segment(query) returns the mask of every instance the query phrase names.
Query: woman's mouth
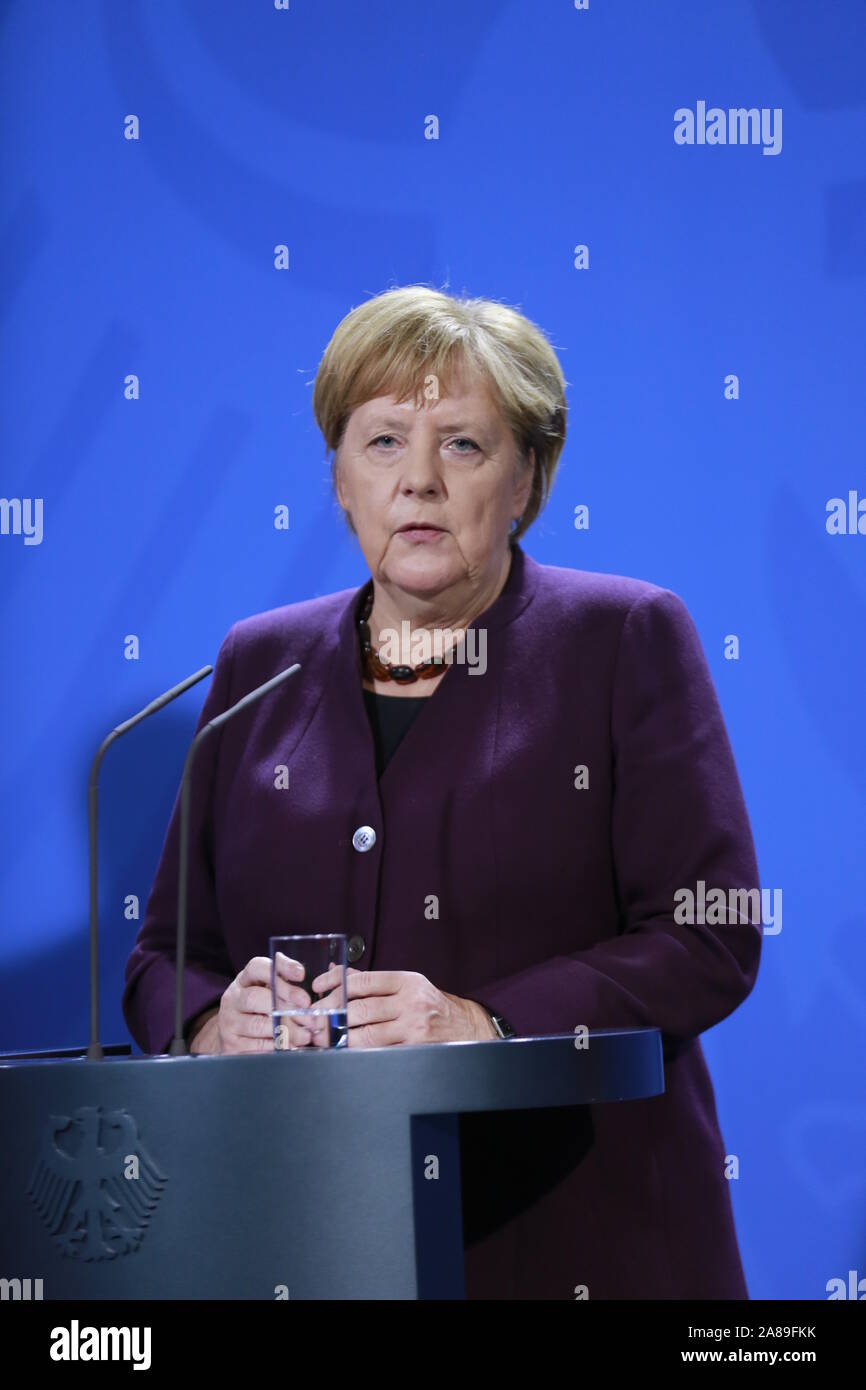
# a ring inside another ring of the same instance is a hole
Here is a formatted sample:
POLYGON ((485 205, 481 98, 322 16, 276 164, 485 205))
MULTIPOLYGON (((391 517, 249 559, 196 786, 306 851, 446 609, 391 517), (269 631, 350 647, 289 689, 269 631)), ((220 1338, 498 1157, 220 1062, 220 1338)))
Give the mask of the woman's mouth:
POLYGON ((411 543, 431 543, 436 541, 447 533, 444 529, 425 523, 411 523, 399 529, 397 535, 411 543))

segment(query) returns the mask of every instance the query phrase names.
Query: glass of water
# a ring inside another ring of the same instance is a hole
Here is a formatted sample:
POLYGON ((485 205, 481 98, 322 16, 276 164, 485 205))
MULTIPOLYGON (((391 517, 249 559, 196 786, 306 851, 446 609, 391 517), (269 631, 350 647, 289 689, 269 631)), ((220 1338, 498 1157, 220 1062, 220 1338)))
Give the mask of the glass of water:
POLYGON ((346 968, 347 937, 342 934, 301 934, 270 938, 272 1009, 275 1051, 284 1051, 308 1048, 332 1048, 347 1045, 346 968), (313 982, 327 973, 330 979, 317 991, 313 989, 313 982))

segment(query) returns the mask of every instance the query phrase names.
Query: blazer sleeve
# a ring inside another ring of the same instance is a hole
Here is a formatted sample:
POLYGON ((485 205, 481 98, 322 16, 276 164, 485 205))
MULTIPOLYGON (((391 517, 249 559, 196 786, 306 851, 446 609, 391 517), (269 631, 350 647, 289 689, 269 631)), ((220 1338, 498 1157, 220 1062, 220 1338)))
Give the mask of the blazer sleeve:
POLYGON ((655 589, 634 601, 624 620, 614 670, 611 699, 612 794, 610 836, 620 931, 586 949, 548 959, 471 992, 473 999, 506 1018, 520 1036, 570 1032, 576 1028, 655 1027, 671 1037, 688 1038, 720 1022, 748 996, 756 978, 762 942, 761 921, 723 920, 719 925, 676 921, 678 889, 722 888, 730 905, 729 889, 759 889, 758 869, 747 810, 717 695, 696 628, 682 599, 668 590, 655 589))
MULTIPOLYGON (((213 789, 222 730, 215 730, 200 746, 194 763, 191 783, 186 966, 184 976, 184 1030, 203 1010, 215 1005, 236 974, 230 962, 221 929, 215 891, 213 836, 213 789)), ((142 925, 126 966, 122 1009, 131 1034, 144 1052, 165 1053, 174 1034, 176 932, 180 820, 180 793, 178 789, 142 925)), ((231 680, 234 627, 220 646, 210 686, 194 732, 231 705, 231 680)))

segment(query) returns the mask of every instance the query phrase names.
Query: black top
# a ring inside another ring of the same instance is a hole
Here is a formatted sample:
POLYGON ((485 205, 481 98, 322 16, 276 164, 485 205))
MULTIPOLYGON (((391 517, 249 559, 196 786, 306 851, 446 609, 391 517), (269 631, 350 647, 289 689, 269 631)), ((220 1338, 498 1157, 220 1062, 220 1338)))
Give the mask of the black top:
POLYGON ((373 736, 377 777, 381 777, 385 767, 413 721, 431 696, 413 697, 400 697, 381 694, 373 691, 363 690, 364 701, 373 736))

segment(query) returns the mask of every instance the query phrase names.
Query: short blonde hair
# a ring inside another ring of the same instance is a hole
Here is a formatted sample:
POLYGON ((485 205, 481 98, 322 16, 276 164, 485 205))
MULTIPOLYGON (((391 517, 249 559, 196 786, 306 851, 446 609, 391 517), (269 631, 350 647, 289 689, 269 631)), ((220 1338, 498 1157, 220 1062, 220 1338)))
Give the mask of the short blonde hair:
POLYGON ((446 388, 459 372, 484 379, 513 434, 521 461, 528 462, 530 448, 535 450, 535 469, 528 504, 511 536, 512 542, 525 532, 547 502, 565 440, 567 410, 564 377, 555 351, 542 331, 514 308, 483 298, 461 299, 419 284, 388 290, 353 309, 339 324, 323 354, 314 383, 312 413, 335 460, 352 409, 380 395, 393 395, 399 403, 412 398, 419 404, 425 398, 424 379, 433 376, 446 388))

